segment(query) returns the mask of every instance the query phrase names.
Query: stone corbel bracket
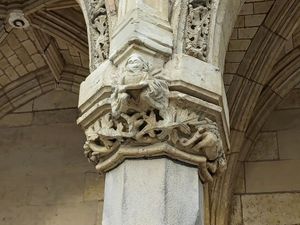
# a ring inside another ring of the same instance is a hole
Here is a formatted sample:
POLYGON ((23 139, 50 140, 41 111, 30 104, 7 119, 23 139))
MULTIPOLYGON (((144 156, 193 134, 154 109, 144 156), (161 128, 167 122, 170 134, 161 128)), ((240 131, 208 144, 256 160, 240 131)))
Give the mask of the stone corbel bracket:
POLYGON ((220 174, 226 167, 225 153, 229 147, 229 130, 228 117, 221 75, 217 68, 187 55, 178 55, 166 64, 162 71, 154 76, 150 74, 148 65, 141 57, 132 55, 128 59, 126 64, 127 70, 117 68, 109 61, 105 62, 82 83, 79 101, 79 107, 82 113, 78 120, 78 124, 86 131, 87 141, 84 147, 86 156, 95 163, 98 171, 104 173, 114 168, 128 158, 135 158, 168 157, 198 167, 200 176, 203 182, 212 181, 214 176, 220 174), (127 81, 131 85, 118 84, 118 80, 127 81), (116 79, 112 78, 121 73, 126 74, 116 79))

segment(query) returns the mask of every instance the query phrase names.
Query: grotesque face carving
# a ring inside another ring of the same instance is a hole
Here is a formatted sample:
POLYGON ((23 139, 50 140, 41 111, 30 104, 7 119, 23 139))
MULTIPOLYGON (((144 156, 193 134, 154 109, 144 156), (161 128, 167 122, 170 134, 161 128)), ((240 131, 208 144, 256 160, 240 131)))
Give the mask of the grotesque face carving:
POLYGON ((149 67, 148 65, 140 55, 136 54, 132 54, 127 61, 126 66, 126 70, 133 73, 142 72, 147 72, 149 71, 149 67))

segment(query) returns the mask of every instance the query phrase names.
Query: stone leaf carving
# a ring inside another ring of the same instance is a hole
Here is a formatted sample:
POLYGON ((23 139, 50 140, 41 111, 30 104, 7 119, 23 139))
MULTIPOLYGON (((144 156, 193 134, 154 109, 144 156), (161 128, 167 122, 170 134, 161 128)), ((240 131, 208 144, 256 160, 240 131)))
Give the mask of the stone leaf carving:
POLYGON ((107 11, 105 5, 105 0, 91 0, 89 7, 90 7, 90 18, 92 27, 91 32, 92 41, 93 41, 92 51, 94 63, 97 66, 106 59, 108 58, 109 52, 109 29, 107 11))
MULTIPOLYGON (((140 147, 164 143, 176 149, 169 152, 157 152, 156 148, 147 153, 150 157, 166 155, 178 160, 183 161, 181 152, 185 152, 190 161, 196 161, 200 164, 200 176, 204 182, 212 180, 213 175, 220 173, 226 166, 226 162, 221 139, 217 125, 212 121, 201 114, 197 114, 190 109, 181 107, 175 103, 169 101, 169 89, 166 81, 153 76, 149 71, 149 65, 141 56, 133 54, 128 60, 125 66, 125 69, 119 79, 119 84, 113 87, 113 92, 111 96, 111 110, 89 127, 86 131, 87 140, 84 146, 86 156, 100 168, 102 163, 106 161, 115 165, 122 162, 123 158, 113 157, 113 155, 121 151, 124 146, 140 147)), ((143 153, 136 153, 134 158, 143 157, 143 153)))
POLYGON ((208 60, 207 59, 208 49, 209 29, 211 14, 211 0, 190 0, 189 2, 187 19, 186 23, 185 46, 185 50, 186 54, 190 55, 204 61, 208 60))

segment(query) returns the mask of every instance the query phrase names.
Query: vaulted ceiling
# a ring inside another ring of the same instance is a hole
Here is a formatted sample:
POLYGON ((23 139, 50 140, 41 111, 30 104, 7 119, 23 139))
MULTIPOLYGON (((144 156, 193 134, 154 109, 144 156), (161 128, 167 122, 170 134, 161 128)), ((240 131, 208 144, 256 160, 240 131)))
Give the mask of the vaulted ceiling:
POLYGON ((79 89, 79 85, 85 78, 89 72, 88 43, 85 22, 81 10, 75 0, 66 0, 62 1, 52 0, 0 0, 0 108, 0 116, 20 106, 30 99, 43 94, 55 88, 63 89, 77 93, 79 89), (10 25, 9 20, 10 13, 16 10, 22 10, 26 19, 29 23, 29 27, 19 29, 10 25))

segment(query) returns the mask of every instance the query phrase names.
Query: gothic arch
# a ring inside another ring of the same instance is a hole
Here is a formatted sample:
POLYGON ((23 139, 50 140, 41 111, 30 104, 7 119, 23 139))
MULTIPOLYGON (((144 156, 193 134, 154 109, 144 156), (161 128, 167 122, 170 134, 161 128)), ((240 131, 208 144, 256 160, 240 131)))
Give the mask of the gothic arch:
POLYGON ((11 83, 5 87, 1 90, 0 100, 1 98, 0 118, 15 110, 21 106, 34 99, 51 91, 56 89, 60 89, 77 94, 78 94, 79 90, 79 86, 81 82, 85 77, 84 75, 74 72, 74 68, 69 68, 62 74, 62 78, 59 84, 57 84, 53 81, 49 75, 50 71, 45 68, 27 75, 11 83))
POLYGON ((234 75, 227 94, 229 103, 231 123, 231 152, 228 156, 228 168, 225 174, 216 182, 212 186, 210 211, 214 213, 210 217, 211 224, 228 224, 228 218, 231 201, 231 197, 239 168, 239 161, 243 159, 252 144, 255 132, 250 134, 251 130, 255 130, 260 129, 255 125, 261 125, 275 105, 297 82, 299 75, 296 71, 297 64, 292 62, 297 62, 298 57, 291 57, 299 52, 297 48, 278 62, 283 45, 290 38, 298 24, 300 16, 300 5, 298 1, 275 1, 274 5, 255 35, 243 59, 234 75), (284 70, 280 72, 280 67, 287 66, 284 70), (287 80, 283 84, 281 78, 287 80), (272 109, 267 108, 272 106, 272 109))
POLYGON ((0 111, 0 118, 31 100, 56 88, 60 88, 78 94, 79 86, 88 74, 88 44, 85 23, 78 4, 75 0, 70 0, 59 2, 57 0, 45 1, 38 0, 24 1, 12 1, 0 0, 0 19, 1 23, 0 42, 1 57, 0 62, 0 99, 1 104, 0 111), (23 20, 29 26, 20 27, 15 27, 11 22, 11 12, 16 13, 16 18, 23 20), (73 20, 74 16, 78 19, 73 20))
POLYGON ((243 4, 243 1, 238 1, 222 0, 224 1, 219 1, 219 7, 218 5, 217 15, 215 23, 215 33, 213 42, 212 53, 212 63, 222 69, 224 68, 225 57, 226 55, 226 51, 230 38, 232 31, 238 15, 243 4))

